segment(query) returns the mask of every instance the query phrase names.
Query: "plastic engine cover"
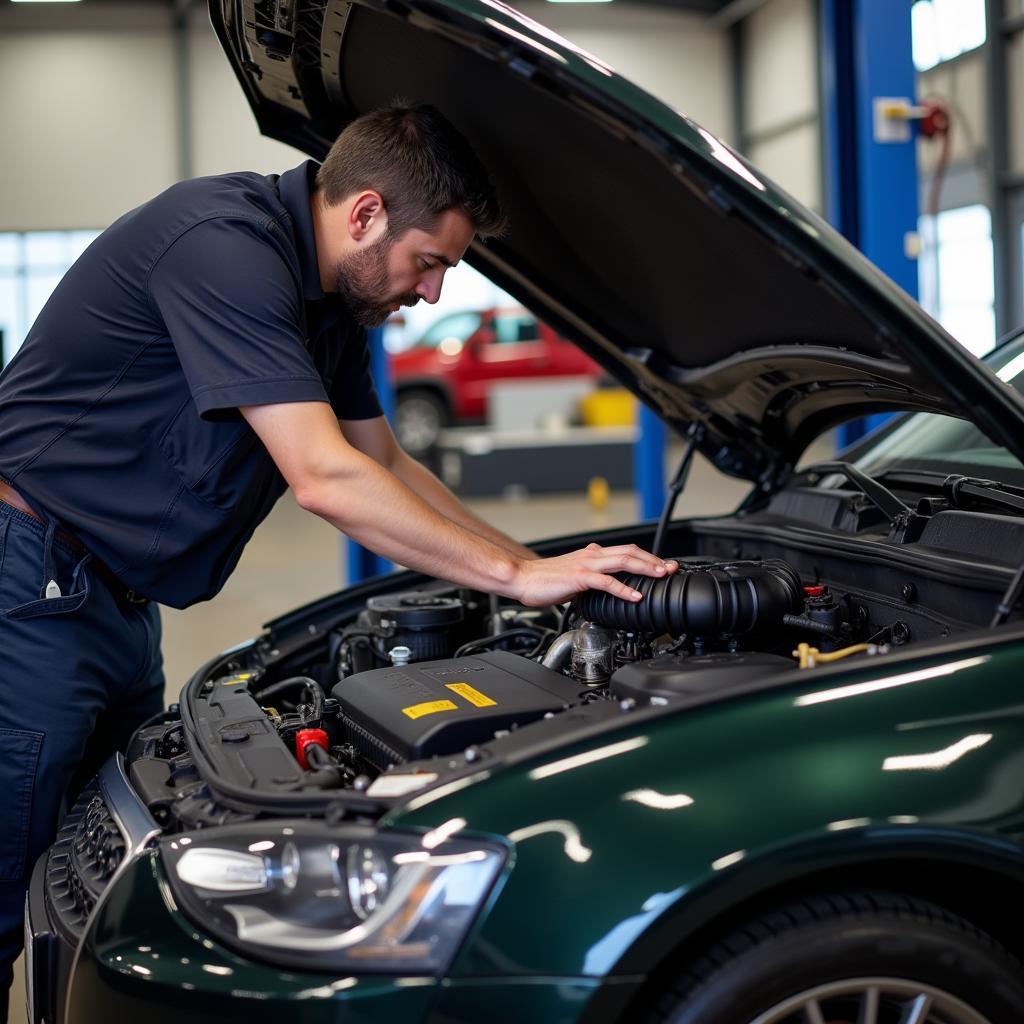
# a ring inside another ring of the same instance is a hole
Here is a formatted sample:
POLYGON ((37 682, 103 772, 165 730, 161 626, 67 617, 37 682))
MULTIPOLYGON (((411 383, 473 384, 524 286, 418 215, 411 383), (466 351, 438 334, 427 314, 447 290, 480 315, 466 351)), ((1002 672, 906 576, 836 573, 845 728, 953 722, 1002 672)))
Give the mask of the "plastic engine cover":
POLYGON ((532 721, 577 701, 582 686, 560 674, 522 657, 501 651, 452 660, 439 660, 357 673, 335 685, 331 695, 341 702, 350 739, 367 759, 378 767, 460 751, 470 745, 490 740, 495 732, 532 721))
POLYGON ((698 656, 666 656, 656 659, 623 665, 612 676, 609 686, 612 693, 620 699, 631 698, 646 702, 652 697, 674 698, 700 695, 708 692, 722 691, 728 688, 792 670, 797 666, 793 659, 766 652, 716 652, 698 656))

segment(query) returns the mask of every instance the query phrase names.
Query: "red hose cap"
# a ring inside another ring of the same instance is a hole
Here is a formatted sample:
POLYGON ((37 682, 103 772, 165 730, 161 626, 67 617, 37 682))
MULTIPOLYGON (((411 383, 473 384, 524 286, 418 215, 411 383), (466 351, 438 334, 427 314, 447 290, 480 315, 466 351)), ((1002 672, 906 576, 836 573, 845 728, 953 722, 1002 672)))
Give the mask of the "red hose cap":
POLYGON ((823 595, 826 589, 824 585, 807 585, 803 587, 806 596, 811 597, 819 597, 823 595))
POLYGON ((305 770, 309 769, 305 752, 307 747, 312 743, 327 751, 329 747, 329 736, 325 730, 317 728, 310 728, 298 731, 295 741, 296 745, 296 757, 301 767, 305 770))

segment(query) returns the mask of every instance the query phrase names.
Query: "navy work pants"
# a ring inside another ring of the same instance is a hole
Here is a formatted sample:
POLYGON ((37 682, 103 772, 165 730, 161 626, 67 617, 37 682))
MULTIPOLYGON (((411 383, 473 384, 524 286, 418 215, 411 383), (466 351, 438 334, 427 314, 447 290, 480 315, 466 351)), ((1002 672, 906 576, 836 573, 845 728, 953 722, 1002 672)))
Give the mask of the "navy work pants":
POLYGON ((92 570, 89 557, 71 550, 50 528, 0 501, 0 822, 0 1012, 5 1009, 13 965, 22 945, 24 895, 34 863, 53 841, 64 799, 86 783, 113 751, 124 748, 135 728, 164 707, 159 613, 156 604, 135 604, 117 596, 92 570), (56 581, 62 596, 45 597, 48 581, 56 581))

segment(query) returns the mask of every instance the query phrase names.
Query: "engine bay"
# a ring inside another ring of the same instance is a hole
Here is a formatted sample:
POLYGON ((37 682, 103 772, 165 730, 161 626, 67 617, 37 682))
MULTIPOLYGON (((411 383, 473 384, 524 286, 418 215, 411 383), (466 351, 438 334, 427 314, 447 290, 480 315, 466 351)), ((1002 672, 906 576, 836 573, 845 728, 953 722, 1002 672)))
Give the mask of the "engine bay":
POLYGON ((696 521, 677 532, 689 550, 670 577, 620 576, 645 596, 634 605, 591 590, 565 605, 537 609, 431 580, 388 591, 379 580, 374 593, 332 606, 303 632, 300 613, 272 625, 271 633, 210 663, 183 691, 182 705, 137 734, 127 758, 131 780, 158 821, 171 831, 284 812, 378 815, 390 801, 479 768, 543 738, 562 742, 628 711, 666 709, 717 697, 739 687, 771 685, 841 660, 884 657, 895 650, 983 627, 1010 574, 1004 567, 965 564, 958 556, 927 551, 917 543, 901 554, 872 559, 873 537, 844 538, 777 519, 771 509, 737 527, 739 518, 696 521))

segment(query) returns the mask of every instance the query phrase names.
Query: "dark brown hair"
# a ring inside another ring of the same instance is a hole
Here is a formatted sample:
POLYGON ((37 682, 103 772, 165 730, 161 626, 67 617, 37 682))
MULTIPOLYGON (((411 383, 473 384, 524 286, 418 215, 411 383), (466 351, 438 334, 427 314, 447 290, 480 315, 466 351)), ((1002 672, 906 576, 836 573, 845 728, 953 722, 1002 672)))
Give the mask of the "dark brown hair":
POLYGON ((480 237, 498 236, 505 228, 505 217, 491 180, 469 142, 436 108, 428 104, 404 105, 396 104, 370 112, 351 122, 336 139, 318 172, 314 188, 330 207, 359 191, 370 188, 380 193, 388 214, 388 236, 396 239, 413 227, 430 230, 444 211, 458 208, 468 217, 480 237))

